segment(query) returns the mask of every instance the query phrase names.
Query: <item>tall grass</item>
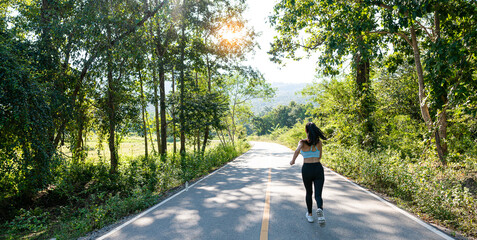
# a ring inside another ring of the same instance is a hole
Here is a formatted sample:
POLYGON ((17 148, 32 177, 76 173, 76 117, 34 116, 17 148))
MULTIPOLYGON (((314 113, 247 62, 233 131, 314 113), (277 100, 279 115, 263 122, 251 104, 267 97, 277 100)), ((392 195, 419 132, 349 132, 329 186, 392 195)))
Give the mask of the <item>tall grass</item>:
POLYGON ((57 181, 40 201, 37 207, 29 209, 20 209, 15 218, 1 225, 0 232, 0 238, 11 239, 47 239, 51 238, 64 239, 73 239, 117 221, 123 217, 145 209, 157 203, 166 192, 185 183, 204 175, 228 162, 249 149, 250 145, 240 140, 235 146, 229 145, 225 146, 221 145, 209 149, 204 153, 190 153, 183 155, 169 153, 166 157, 151 156, 146 160, 144 156, 126 157, 121 157, 117 175, 109 174, 109 164, 95 159, 78 164, 64 164, 58 171, 57 181))
MULTIPOLYGON (((451 164, 444 168, 436 164, 437 159, 432 160, 428 159, 419 161, 408 158, 402 159, 399 152, 391 149, 370 153, 354 146, 341 146, 333 143, 325 144, 323 163, 328 167, 346 176, 363 185, 392 197, 400 204, 411 209, 414 213, 471 236, 477 236, 477 198, 462 184, 469 172, 460 164, 451 164)), ((475 163, 469 160, 463 163, 472 169, 476 169, 475 163)))

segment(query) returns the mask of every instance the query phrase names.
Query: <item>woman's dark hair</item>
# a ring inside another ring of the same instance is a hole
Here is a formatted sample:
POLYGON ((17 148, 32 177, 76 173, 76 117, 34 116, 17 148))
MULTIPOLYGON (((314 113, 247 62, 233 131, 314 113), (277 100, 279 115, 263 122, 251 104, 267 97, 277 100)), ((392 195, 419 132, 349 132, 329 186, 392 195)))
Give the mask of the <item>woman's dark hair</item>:
POLYGON ((306 124, 305 129, 307 133, 308 137, 308 141, 304 141, 306 142, 310 145, 315 145, 319 143, 320 142, 320 138, 324 140, 327 140, 323 133, 313 122, 310 122, 306 124))

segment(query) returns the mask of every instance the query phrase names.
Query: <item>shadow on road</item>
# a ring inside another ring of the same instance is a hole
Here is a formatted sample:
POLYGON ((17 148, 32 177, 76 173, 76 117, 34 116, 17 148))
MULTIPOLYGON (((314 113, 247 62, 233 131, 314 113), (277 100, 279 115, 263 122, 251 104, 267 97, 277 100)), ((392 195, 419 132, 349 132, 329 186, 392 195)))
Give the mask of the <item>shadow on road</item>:
POLYGON ((270 193, 270 202, 269 239, 438 239, 438 236, 366 193, 325 168, 325 182, 323 195, 326 224, 321 226, 317 221, 309 224, 305 218, 306 209, 305 192, 301 178, 301 156, 293 167, 289 165, 293 152, 284 146, 267 143, 256 143, 254 147, 248 152, 184 192, 130 224, 108 236, 109 239, 259 239, 268 177, 268 169, 272 169, 270 193))

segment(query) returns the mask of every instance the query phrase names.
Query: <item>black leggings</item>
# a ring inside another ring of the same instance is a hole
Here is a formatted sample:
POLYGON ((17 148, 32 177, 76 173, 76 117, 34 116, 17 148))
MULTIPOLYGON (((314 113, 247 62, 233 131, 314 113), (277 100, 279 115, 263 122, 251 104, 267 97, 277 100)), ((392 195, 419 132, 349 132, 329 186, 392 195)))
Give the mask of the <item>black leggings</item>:
POLYGON ((304 163, 302 167, 302 176, 303 182, 305 186, 306 192, 306 201, 308 213, 312 213, 312 198, 313 192, 312 185, 314 182, 315 194, 315 199, 319 208, 323 209, 322 191, 324 183, 325 178, 324 177, 324 171, 321 163, 317 162, 318 163, 304 163))

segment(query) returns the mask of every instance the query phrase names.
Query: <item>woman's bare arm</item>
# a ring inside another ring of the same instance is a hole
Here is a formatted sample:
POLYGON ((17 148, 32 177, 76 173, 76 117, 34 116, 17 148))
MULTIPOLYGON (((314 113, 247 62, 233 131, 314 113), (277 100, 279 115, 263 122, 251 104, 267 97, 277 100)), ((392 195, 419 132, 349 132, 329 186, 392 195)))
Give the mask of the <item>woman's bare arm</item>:
POLYGON ((290 165, 294 165, 295 163, 295 161, 299 154, 301 149, 303 146, 303 142, 300 140, 298 144, 297 148, 294 153, 292 160, 290 161, 290 165))

